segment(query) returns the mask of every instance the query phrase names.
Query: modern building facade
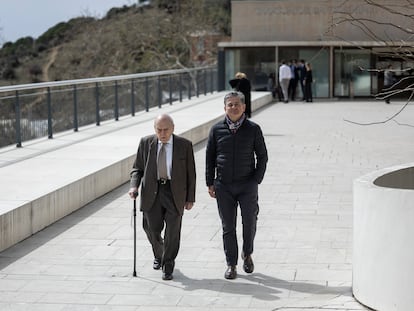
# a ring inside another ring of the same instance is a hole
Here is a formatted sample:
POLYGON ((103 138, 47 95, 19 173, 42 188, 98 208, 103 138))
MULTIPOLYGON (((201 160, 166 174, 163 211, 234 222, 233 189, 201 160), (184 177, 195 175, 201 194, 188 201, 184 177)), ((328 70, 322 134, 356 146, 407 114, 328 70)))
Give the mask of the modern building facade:
POLYGON ((373 4, 369 4, 364 0, 271 0, 267 1, 232 1, 232 41, 219 43, 219 72, 221 73, 220 88, 229 89, 228 81, 238 71, 245 72, 252 83, 253 89, 262 90, 266 88, 267 80, 270 73, 278 74, 278 68, 282 60, 302 59, 312 64, 314 81, 313 86, 314 97, 323 98, 336 98, 370 97, 383 88, 383 75, 381 70, 390 64, 398 70, 397 74, 400 78, 411 73, 407 68, 414 67, 414 58, 409 56, 414 50, 414 38, 412 29, 414 21, 409 15, 414 13, 414 6, 409 4, 404 0, 380 0, 373 4), (380 69, 377 73, 374 69, 380 69))

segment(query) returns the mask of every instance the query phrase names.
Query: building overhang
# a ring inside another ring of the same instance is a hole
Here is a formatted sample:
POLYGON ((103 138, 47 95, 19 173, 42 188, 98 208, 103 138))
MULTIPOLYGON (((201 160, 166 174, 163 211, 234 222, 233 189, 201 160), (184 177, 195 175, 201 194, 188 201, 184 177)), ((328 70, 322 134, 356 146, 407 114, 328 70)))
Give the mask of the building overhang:
POLYGON ((264 47, 293 47, 291 46, 300 47, 359 47, 363 48, 374 47, 380 47, 384 48, 388 47, 397 48, 410 48, 414 49, 414 42, 390 42, 368 41, 245 41, 231 41, 227 42, 219 42, 218 45, 219 48, 241 48, 264 47))

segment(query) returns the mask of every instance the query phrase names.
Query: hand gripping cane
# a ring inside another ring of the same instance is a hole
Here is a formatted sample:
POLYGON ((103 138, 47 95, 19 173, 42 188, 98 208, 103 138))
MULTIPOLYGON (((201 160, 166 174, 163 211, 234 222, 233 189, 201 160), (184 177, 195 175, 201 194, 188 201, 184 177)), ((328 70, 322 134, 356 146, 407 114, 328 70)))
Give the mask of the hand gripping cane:
POLYGON ((137 276, 136 269, 136 198, 138 194, 137 192, 134 192, 133 207, 133 216, 134 234, 134 252, 133 273, 133 277, 135 277, 137 276))

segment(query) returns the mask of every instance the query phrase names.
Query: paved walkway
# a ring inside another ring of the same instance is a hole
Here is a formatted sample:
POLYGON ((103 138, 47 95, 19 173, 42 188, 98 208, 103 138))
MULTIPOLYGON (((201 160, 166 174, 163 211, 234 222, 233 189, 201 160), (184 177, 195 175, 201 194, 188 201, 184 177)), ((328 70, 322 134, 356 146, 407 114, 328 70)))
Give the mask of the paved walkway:
POLYGON ((254 257, 256 271, 250 275, 245 274, 240 267, 237 280, 225 280, 223 276, 225 268, 220 225, 215 202, 208 197, 204 181, 204 143, 195 147, 198 173, 197 201, 195 207, 184 215, 181 248, 177 261, 173 281, 161 281, 161 272, 152 270, 152 259, 150 247, 140 227, 141 215, 138 213, 137 248, 137 278, 132 277, 133 231, 131 224, 132 201, 127 196, 128 184, 124 185, 22 242, 0 253, 0 310, 61 311, 115 311, 190 310, 194 311, 217 310, 366 310, 352 298, 351 286, 352 266, 352 181, 361 175, 377 169, 413 161, 414 149, 414 106, 408 106, 396 119, 400 124, 393 121, 378 125, 360 126, 344 121, 344 119, 360 122, 382 121, 399 110, 403 103, 355 102, 336 102, 273 104, 255 113, 252 118, 262 126, 270 155, 267 174, 260 188, 260 211, 254 257))

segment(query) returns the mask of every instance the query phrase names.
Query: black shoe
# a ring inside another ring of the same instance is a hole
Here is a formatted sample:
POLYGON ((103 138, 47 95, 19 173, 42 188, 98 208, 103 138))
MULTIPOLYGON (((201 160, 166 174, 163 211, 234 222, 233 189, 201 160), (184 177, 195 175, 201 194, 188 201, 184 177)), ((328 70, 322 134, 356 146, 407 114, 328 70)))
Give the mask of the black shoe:
POLYGON ((161 259, 155 258, 153 262, 153 269, 155 270, 159 270, 161 267, 161 259))
POLYGON ((162 277, 163 280, 172 280, 173 278, 173 274, 168 272, 163 272, 162 277))
POLYGON ((168 263, 170 264, 164 264, 162 270, 163 271, 162 275, 162 279, 165 280, 172 280, 173 278, 173 276, 174 264, 168 263))
POLYGON ((250 255, 243 257, 244 262, 243 264, 243 268, 246 273, 252 273, 254 270, 254 264, 252 259, 250 255))
POLYGON ((228 266, 228 267, 224 275, 225 278, 228 279, 235 279, 237 276, 237 271, 236 266, 228 266))

